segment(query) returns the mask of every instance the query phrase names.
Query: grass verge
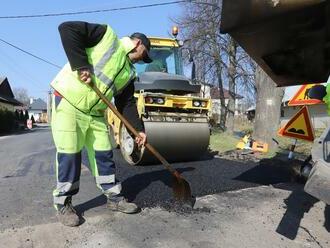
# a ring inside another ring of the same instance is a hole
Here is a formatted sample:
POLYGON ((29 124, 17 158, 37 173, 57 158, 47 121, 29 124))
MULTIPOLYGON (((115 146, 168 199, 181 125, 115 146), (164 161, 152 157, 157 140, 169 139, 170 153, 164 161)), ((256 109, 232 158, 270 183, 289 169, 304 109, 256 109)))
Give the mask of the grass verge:
MULTIPOLYGON (((297 140, 296 146, 294 152, 307 156, 310 155, 313 142, 309 142, 302 140, 297 140)), ((293 138, 283 137, 278 136, 277 139, 278 143, 279 141, 279 145, 278 147, 279 151, 289 151, 292 144, 294 144, 294 140, 293 138)), ((316 129, 314 130, 315 134, 315 138, 320 137, 321 133, 322 134, 324 130, 323 128, 321 129, 316 129)))
POLYGON ((212 130, 212 133, 210 139, 210 149, 213 151, 217 151, 220 153, 231 150, 236 149, 236 146, 240 138, 230 134, 226 132, 222 132, 218 130, 212 130))
MULTIPOLYGON (((240 128, 239 135, 232 135, 227 132, 223 132, 218 129, 213 129, 211 134, 210 141, 210 149, 213 151, 217 151, 221 153, 231 150, 235 150, 237 144, 241 138, 240 136, 244 137, 244 128, 240 128)), ((277 136, 276 139, 279 143, 278 148, 274 151, 270 151, 262 156, 266 158, 270 158, 274 156, 278 153, 285 153, 283 154, 289 153, 290 147, 294 143, 294 139, 290 138, 277 136)), ((311 154, 311 150, 313 143, 301 140, 297 140, 297 143, 294 152, 303 156, 308 156, 311 154)), ((315 129, 315 137, 319 137, 325 129, 315 129)))

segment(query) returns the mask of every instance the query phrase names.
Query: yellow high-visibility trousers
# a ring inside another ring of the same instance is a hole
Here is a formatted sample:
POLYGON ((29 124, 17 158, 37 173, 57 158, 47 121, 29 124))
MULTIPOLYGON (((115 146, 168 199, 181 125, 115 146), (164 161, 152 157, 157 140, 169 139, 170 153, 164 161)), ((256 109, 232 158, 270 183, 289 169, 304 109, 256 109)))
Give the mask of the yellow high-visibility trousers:
POLYGON ((52 120, 51 124, 53 139, 57 150, 56 157, 56 171, 57 185, 53 192, 54 204, 56 208, 60 205, 64 205, 67 199, 78 193, 79 189, 79 183, 81 168, 81 152, 84 147, 86 148, 88 155, 90 170, 95 178, 96 184, 106 196, 114 196, 120 194, 121 190, 121 184, 115 179, 115 164, 113 160, 113 156, 107 127, 104 116, 100 117, 93 116, 83 113, 77 109, 62 97, 54 94, 52 104, 52 120))

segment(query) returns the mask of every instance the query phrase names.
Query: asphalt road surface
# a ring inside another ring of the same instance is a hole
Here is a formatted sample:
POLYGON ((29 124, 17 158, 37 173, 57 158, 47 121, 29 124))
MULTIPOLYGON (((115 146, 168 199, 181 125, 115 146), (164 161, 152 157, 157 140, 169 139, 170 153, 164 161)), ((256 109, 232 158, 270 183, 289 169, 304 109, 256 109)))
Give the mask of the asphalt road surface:
MULTIPOLYGON (((53 215, 52 200, 52 191, 55 184, 54 169, 55 150, 49 127, 39 128, 34 131, 13 136, 1 137, 0 155, 1 159, 0 166, 0 194, 1 202, 0 215, 1 229, 23 224, 28 220, 29 224, 48 221, 49 216, 53 215)), ((202 160, 198 161, 172 164, 184 177, 190 184, 194 197, 258 186, 290 181, 290 176, 287 169, 280 166, 259 165, 253 162, 245 161, 239 162, 214 157, 207 153, 202 160)), ((117 177, 122 183, 124 195, 131 201, 136 203, 143 208, 160 206, 171 210, 173 198, 171 187, 172 177, 162 165, 136 166, 130 166, 122 158, 119 150, 115 150, 114 157, 117 167, 117 177)), ((79 212, 98 212, 96 208, 105 204, 106 199, 95 186, 94 179, 89 172, 85 153, 83 163, 87 165, 82 167, 81 188, 79 194, 74 198, 73 202, 79 212)))

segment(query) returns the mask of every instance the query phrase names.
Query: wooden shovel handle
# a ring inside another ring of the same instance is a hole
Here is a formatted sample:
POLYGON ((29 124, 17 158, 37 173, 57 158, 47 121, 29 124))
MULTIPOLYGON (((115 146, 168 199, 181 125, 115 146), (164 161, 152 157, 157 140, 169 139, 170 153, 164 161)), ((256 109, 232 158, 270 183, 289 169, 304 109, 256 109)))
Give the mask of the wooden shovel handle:
MULTIPOLYGON (((138 132, 127 120, 116 108, 93 83, 89 85, 95 92, 106 104, 111 110, 123 123, 128 130, 136 137, 140 137, 139 133, 138 132)), ((181 176, 167 161, 154 147, 147 142, 146 142, 145 146, 167 169, 176 177, 181 178, 181 176)))

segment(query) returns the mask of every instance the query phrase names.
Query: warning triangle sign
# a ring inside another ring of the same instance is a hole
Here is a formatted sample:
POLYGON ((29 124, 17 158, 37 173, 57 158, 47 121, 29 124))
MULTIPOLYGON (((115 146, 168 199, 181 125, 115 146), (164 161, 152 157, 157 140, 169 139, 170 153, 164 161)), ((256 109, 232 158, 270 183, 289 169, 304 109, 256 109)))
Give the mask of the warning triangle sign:
POLYGON ((284 136, 300 139, 313 142, 314 140, 314 132, 312 127, 310 118, 307 106, 305 106, 299 110, 288 122, 285 126, 281 128, 278 132, 279 135, 284 136))
POLYGON ((288 103, 288 106, 293 106, 306 105, 310 105, 323 103, 323 101, 316 99, 311 99, 308 97, 308 93, 309 89, 318 84, 305 84, 307 85, 302 85, 293 97, 288 103))

